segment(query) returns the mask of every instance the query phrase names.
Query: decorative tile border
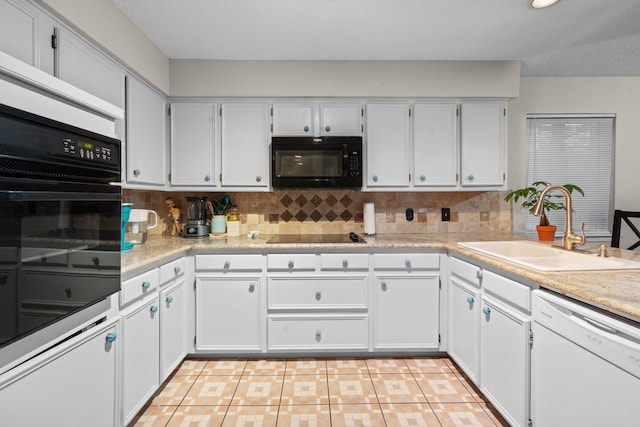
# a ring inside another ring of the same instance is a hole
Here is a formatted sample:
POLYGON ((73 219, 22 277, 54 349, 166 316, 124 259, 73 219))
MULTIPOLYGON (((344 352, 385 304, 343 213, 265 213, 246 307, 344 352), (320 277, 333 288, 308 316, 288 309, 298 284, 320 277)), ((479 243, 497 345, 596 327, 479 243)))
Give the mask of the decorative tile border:
MULTIPOLYGON (((219 199, 222 194, 228 194, 239 210, 241 223, 240 232, 245 235, 251 229, 266 234, 312 234, 358 232, 363 232, 363 203, 372 201, 375 205, 376 229, 377 233, 425 233, 493 231, 508 232, 512 230, 512 214, 510 204, 503 201, 505 192, 374 192, 370 193, 352 190, 283 190, 262 193, 250 192, 245 193, 173 192, 149 191, 124 189, 122 201, 134 203, 134 208, 155 209, 163 222, 169 219, 164 199, 170 196, 183 211, 183 221, 186 221, 186 196, 205 196, 210 200, 219 199), (441 210, 444 206, 451 209, 450 222, 441 222, 441 210), (408 207, 414 210, 414 221, 407 221, 405 212, 408 207)), ((164 223, 150 231, 155 234, 161 234, 167 227, 164 223)))

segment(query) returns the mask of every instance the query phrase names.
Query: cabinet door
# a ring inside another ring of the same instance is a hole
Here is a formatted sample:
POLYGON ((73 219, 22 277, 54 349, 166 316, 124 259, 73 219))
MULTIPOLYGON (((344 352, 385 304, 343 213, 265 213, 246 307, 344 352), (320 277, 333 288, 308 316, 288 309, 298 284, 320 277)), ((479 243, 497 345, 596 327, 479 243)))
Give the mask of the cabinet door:
POLYGON ((315 108, 313 104, 305 104, 294 103, 290 104, 273 104, 273 135, 281 136, 294 135, 316 135, 316 127, 315 123, 316 119, 315 108))
POLYGON ((116 395, 119 383, 117 373, 117 353, 120 342, 118 324, 111 322, 95 327, 51 349, 4 375, 0 381, 0 417, 3 426, 99 426, 110 427, 122 424, 117 415, 116 395))
POLYGON ((362 111, 362 106, 358 104, 322 104, 320 107, 320 129, 321 135, 362 135, 361 123, 362 111))
POLYGON ((157 185, 162 186, 166 181, 166 147, 165 124, 165 98, 139 80, 132 77, 127 77, 127 106, 126 110, 127 124, 127 136, 126 140, 127 152, 127 182, 133 183, 157 185))
POLYGON ((480 361, 479 357, 480 343, 479 313, 481 304, 479 290, 473 288, 464 284, 453 276, 450 280, 448 297, 449 321, 448 327, 449 331, 448 352, 451 357, 475 384, 479 384, 480 361))
POLYGON ((508 421, 513 426, 526 426, 529 414, 530 345, 529 347, 530 322, 526 317, 500 303, 491 297, 483 295, 482 300, 480 351, 481 368, 480 389, 508 421))
POLYGON ((123 70, 98 50, 65 28, 56 28, 58 43, 55 53, 57 57, 55 75, 62 80, 67 82, 121 108, 125 106, 125 75, 123 70))
POLYGON ((409 106, 402 104, 369 104, 367 108, 367 136, 366 140, 367 174, 367 187, 408 187, 410 179, 409 172, 409 106))
POLYGON ((123 314, 123 413, 127 425, 145 403, 153 394, 159 385, 159 311, 158 300, 157 296, 133 307, 123 314))
POLYGON ((51 46, 51 35, 53 34, 54 22, 44 13, 23 0, 0 0, 0 17, 2 17, 2 25, 0 25, 0 51, 53 75, 53 50, 51 46))
POLYGON ((185 284, 184 280, 180 280, 178 283, 160 292, 160 382, 164 381, 178 365, 183 359, 186 353, 184 346, 185 341, 186 321, 186 299, 185 284))
POLYGON ((457 104, 415 104, 414 110, 413 124, 414 128, 413 169, 413 186, 447 186, 452 187, 457 185, 458 155, 458 136, 457 104))
POLYGON ((376 277, 374 297, 375 301, 374 325, 374 345, 376 349, 388 349, 392 348, 403 349, 438 349, 439 317, 439 291, 438 274, 420 276, 399 276, 381 275, 376 277))
POLYGON ((467 187, 480 187, 485 186, 498 187, 504 185, 506 176, 505 163, 505 124, 506 108, 504 103, 493 102, 495 103, 463 103, 461 109, 461 185, 467 187))
POLYGON ((268 110, 267 104, 222 104, 222 186, 235 186, 268 187, 268 169, 269 163, 267 130, 268 110))
POLYGON ((215 154, 216 104, 190 103, 172 103, 171 108, 171 185, 203 185, 212 186, 217 184, 215 166, 215 154))
POLYGON ((260 278, 225 277, 227 278, 198 277, 196 288, 196 350, 260 350, 260 278))

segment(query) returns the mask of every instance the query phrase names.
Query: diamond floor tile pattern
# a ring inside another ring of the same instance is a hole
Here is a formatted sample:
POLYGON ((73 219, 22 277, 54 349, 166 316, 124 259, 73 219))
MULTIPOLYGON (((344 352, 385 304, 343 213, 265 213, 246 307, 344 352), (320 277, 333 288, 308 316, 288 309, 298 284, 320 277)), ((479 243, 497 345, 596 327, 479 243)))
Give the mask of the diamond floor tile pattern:
POLYGON ((185 360, 138 415, 131 425, 138 426, 309 427, 361 426, 382 427, 432 426, 437 427, 462 426, 504 426, 508 425, 448 358, 432 357, 409 357, 405 358, 301 359, 251 359, 185 360))

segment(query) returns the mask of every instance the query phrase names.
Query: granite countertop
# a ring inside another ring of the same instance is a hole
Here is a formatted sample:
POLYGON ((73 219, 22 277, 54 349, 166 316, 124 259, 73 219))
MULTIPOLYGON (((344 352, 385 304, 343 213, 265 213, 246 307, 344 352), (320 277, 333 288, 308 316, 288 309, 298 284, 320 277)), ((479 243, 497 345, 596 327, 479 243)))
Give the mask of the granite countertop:
MULTIPOLYGON (((150 236, 146 243, 122 254, 122 268, 123 276, 130 276, 152 265, 186 254, 190 251, 225 252, 253 252, 302 250, 306 251, 321 250, 329 251, 378 249, 433 249, 444 250, 461 255, 538 283, 542 288, 551 290, 636 322, 640 323, 640 270, 597 271, 541 272, 512 263, 457 245, 460 241, 483 241, 526 240, 526 236, 510 233, 470 233, 394 234, 366 237, 367 243, 317 244, 310 243, 294 244, 267 244, 270 235, 261 235, 253 240, 244 236, 221 239, 210 238, 200 239, 189 239, 174 237, 150 236)), ((611 256, 635 260, 640 262, 640 252, 608 248, 611 256)), ((585 249, 597 251, 598 243, 588 243, 585 249)))

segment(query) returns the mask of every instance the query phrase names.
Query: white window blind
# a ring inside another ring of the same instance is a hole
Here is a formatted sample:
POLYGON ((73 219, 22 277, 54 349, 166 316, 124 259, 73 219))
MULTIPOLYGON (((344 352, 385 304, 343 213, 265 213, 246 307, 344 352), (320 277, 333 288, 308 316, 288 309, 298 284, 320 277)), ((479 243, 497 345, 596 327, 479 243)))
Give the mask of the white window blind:
MULTIPOLYGON (((614 153, 614 115, 527 115, 527 143, 528 147, 527 174, 527 186, 537 181, 546 181, 555 185, 573 184, 583 188, 585 197, 574 191, 572 195, 574 231, 578 232, 580 223, 585 222, 585 233, 589 236, 610 236, 610 219, 612 214, 614 153)), ((550 223, 558 227, 557 233, 561 235, 565 228, 565 211, 547 212, 550 223)), ((525 225, 527 232, 535 232, 535 227, 539 222, 539 218, 528 214, 525 225)))

